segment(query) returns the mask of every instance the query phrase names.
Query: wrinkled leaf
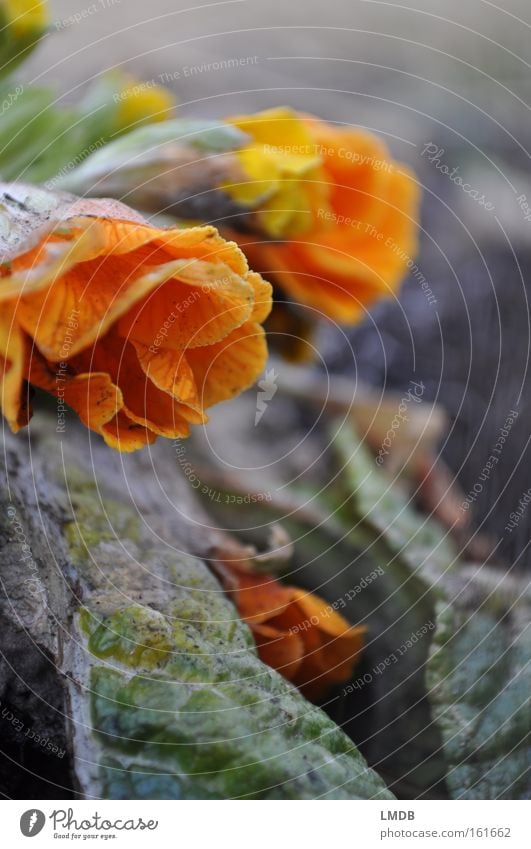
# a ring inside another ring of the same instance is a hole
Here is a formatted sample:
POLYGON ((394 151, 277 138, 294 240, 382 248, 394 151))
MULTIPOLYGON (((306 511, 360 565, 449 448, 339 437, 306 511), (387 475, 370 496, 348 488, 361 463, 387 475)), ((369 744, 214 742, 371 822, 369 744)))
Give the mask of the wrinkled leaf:
MULTIPOLYGON (((350 686, 339 688, 325 708, 351 736, 398 796, 443 798, 462 794, 491 799, 503 792, 523 796, 522 760, 524 756, 524 694, 526 687, 520 620, 526 616, 520 581, 489 565, 473 567, 461 561, 453 539, 445 528, 416 509, 402 484, 382 471, 347 423, 332 430, 336 465, 311 466, 312 477, 298 478, 297 460, 275 464, 276 456, 287 457, 292 443, 277 436, 264 444, 263 430, 246 449, 246 466, 259 466, 267 470, 260 480, 260 491, 267 490, 272 499, 246 506, 245 515, 230 513, 233 494, 253 492, 248 476, 225 473, 221 463, 213 480, 205 474, 208 462, 211 470, 217 432, 229 429, 237 445, 256 402, 243 398, 224 416, 211 433, 205 456, 190 458, 205 488, 205 500, 227 526, 246 524, 248 541, 256 542, 257 529, 273 521, 281 524, 294 542, 296 560, 287 577, 328 599, 353 624, 367 625, 365 656, 350 686)), ((323 442, 305 440, 303 462, 321 453, 323 442)), ((299 438, 293 427, 289 431, 290 441, 299 438)))
POLYGON ((527 798, 529 789, 529 748, 531 727, 529 658, 531 653, 531 635, 529 627, 529 597, 526 603, 514 595, 506 599, 498 588, 492 596, 482 596, 482 604, 478 607, 477 587, 464 576, 452 601, 438 603, 437 628, 428 665, 427 680, 434 715, 442 734, 448 769, 446 780, 453 798, 466 799, 527 798))
POLYGON ((528 792, 529 736, 531 730, 529 657, 531 640, 529 632, 529 591, 521 580, 488 565, 474 568, 459 560, 447 535, 434 521, 415 513, 398 487, 372 466, 373 461, 365 451, 350 445, 343 430, 337 442, 343 459, 348 465, 348 476, 359 511, 383 536, 398 558, 402 559, 431 586, 436 595, 433 639, 426 668, 428 696, 437 728, 442 737, 442 749, 446 765, 446 784, 452 798, 525 798, 528 792), (354 448, 351 458, 347 453, 354 448))
MULTIPOLYGON (((435 596, 420 571, 414 574, 410 564, 421 560, 433 541, 419 533, 414 540, 409 539, 419 520, 410 514, 396 537, 396 550, 379 527, 385 528, 401 509, 395 510, 392 492, 386 503, 387 516, 368 514, 379 498, 377 486, 385 486, 377 469, 378 479, 371 482, 371 460, 362 446, 356 453, 355 469, 346 466, 338 482, 329 457, 323 474, 336 481, 322 490, 307 480, 286 486, 283 480, 291 475, 289 465, 274 466, 267 454, 286 456, 288 452, 278 440, 263 441, 263 433, 256 436, 256 454, 250 447, 251 438, 243 433, 250 416, 255 400, 245 396, 220 416, 216 426, 225 434, 230 432, 236 443, 246 440, 245 465, 265 467, 258 486, 272 498, 260 501, 249 485, 251 476, 242 477, 240 494, 246 494, 245 510, 234 511, 238 479, 233 470, 224 480, 221 463, 217 477, 210 477, 215 456, 209 446, 217 443, 217 433, 210 423, 210 441, 205 446, 206 456, 198 459, 199 435, 190 451, 189 460, 203 486, 195 491, 204 492, 206 508, 217 515, 222 527, 247 527, 247 541, 261 543, 260 530, 278 522, 288 531, 296 553, 285 580, 306 587, 329 601, 353 625, 366 626, 366 645, 351 684, 338 687, 325 702, 326 709, 360 745, 371 766, 383 774, 395 793, 410 798, 425 793, 438 797, 444 794, 444 768, 438 730, 432 726, 423 673, 435 619, 435 596), (407 559, 397 553, 407 541, 407 559), (372 488, 367 493, 364 487, 369 481, 372 488), (274 471, 279 478, 271 480, 274 471)), ((348 455, 359 447, 350 429, 344 435, 348 455)), ((437 541, 438 529, 430 529, 437 541)))
POLYGON ((75 169, 64 174, 58 183, 58 187, 84 195, 105 195, 122 198, 143 210, 155 212, 170 212, 182 218, 201 218, 210 220, 218 216, 219 209, 236 213, 242 209, 219 188, 226 179, 240 179, 240 170, 234 152, 244 145, 247 137, 235 127, 215 121, 177 119, 137 129, 109 143, 91 155, 75 169))
MULTIPOLYGON (((132 135, 142 131, 141 122, 150 119, 149 111, 144 115, 140 103, 137 119, 120 126, 120 92, 130 81, 129 76, 115 70, 107 73, 91 86, 76 104, 65 105, 54 89, 34 86, 26 86, 11 79, 0 83, 0 107, 2 111, 2 121, 0 127, 0 177, 4 180, 23 180, 37 183, 46 181, 48 188, 65 188, 71 174, 84 167, 85 161, 97 155, 111 139, 119 147, 123 139, 132 129, 132 135)), ((156 131, 166 122, 150 124, 156 131)), ((134 100, 132 96, 132 111, 134 116, 134 100)))

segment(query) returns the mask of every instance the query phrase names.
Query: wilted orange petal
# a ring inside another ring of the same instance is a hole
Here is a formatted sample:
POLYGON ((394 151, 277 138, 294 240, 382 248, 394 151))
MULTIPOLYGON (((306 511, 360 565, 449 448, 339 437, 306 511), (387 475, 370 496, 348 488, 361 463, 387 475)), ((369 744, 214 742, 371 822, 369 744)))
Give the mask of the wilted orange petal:
POLYGON ((177 438, 189 435, 190 425, 207 421, 201 402, 229 398, 241 391, 259 374, 265 359, 263 333, 250 318, 262 318, 270 308, 270 286, 249 272, 246 259, 235 244, 226 242, 213 227, 172 228, 168 230, 148 225, 138 214, 114 200, 73 200, 67 196, 16 183, 9 210, 11 229, 4 236, 4 260, 1 271, 0 301, 3 305, 0 347, 2 406, 14 430, 29 420, 23 402, 26 378, 77 410, 85 424, 102 434, 109 444, 127 451, 151 442, 156 434, 177 438), (198 347, 193 365, 187 358, 190 348, 198 347), (216 367, 207 375, 210 357, 217 357, 216 367), (33 362, 30 367, 26 349, 31 347, 33 362), (256 343, 250 347, 244 337, 251 335, 256 343), (245 332, 233 337, 233 332, 245 325, 245 332), (223 350, 213 346, 223 342, 223 350))
POLYGON ((241 571, 236 574, 238 586, 235 597, 235 602, 242 619, 253 625, 264 623, 281 613, 290 603, 290 595, 286 588, 270 575, 260 575, 241 571))
POLYGON ((308 698, 317 699, 324 695, 332 685, 349 680, 363 644, 364 628, 352 626, 323 600, 317 596, 294 587, 286 587, 290 592, 292 601, 279 615, 268 621, 268 625, 276 629, 297 634, 302 639, 304 646, 304 656, 292 680, 308 698))
POLYGON ((190 349, 187 353, 187 358, 194 374, 202 406, 207 407, 233 397, 253 384, 264 369, 268 355, 266 338, 262 326, 253 322, 247 322, 234 331, 221 342, 204 349, 200 348, 190 349))
MULTIPOLYGON (((187 422, 181 415, 181 405, 169 394, 158 389, 142 370, 134 346, 111 332, 89 351, 73 359, 72 364, 77 368, 102 370, 105 368, 115 383, 122 388, 124 411, 131 421, 148 428, 159 435, 175 438, 189 435, 189 428, 187 422)), ((194 415, 199 424, 203 417, 187 408, 186 412, 189 417, 194 415)))
POLYGON ((359 661, 359 654, 363 648, 366 629, 362 627, 351 627, 348 633, 336 638, 325 637, 321 650, 321 661, 327 671, 326 676, 328 681, 332 683, 339 683, 343 682, 351 677, 353 666, 359 661))
POLYGON ((325 691, 329 682, 328 671, 322 652, 323 647, 326 637, 318 628, 310 626, 305 630, 300 632, 304 643, 305 654, 293 681, 303 692, 310 692, 306 688, 312 687, 312 692, 325 691))
MULTIPOLYGON (((176 348, 207 346, 217 342, 225 337, 235 328, 241 325, 251 314, 253 306, 253 287, 247 280, 237 275, 226 265, 198 260, 179 260, 167 264, 168 282, 161 286, 119 321, 119 330, 122 335, 149 347, 176 348)), ((156 273, 161 273, 159 265, 156 273)))
POLYGON ((165 266, 161 264, 154 273, 144 265, 142 253, 133 252, 120 256, 112 255, 78 263, 46 289, 22 297, 18 306, 18 319, 28 334, 32 336, 43 355, 52 362, 64 360, 82 350, 105 333, 108 327, 133 304, 146 295, 168 277, 165 266), (70 333, 69 323, 78 326, 70 333))
POLYGON ((298 606, 301 612, 301 619, 313 621, 318 620, 318 628, 327 634, 334 636, 338 636, 348 633, 353 627, 346 619, 333 609, 331 605, 318 596, 295 587, 291 588, 292 599, 298 606))
POLYGON ((363 637, 364 629, 354 629, 350 636, 330 637, 316 628, 309 631, 305 637, 305 647, 307 652, 293 681, 309 699, 318 699, 325 695, 331 686, 348 681, 352 676, 354 667, 359 659, 359 652, 363 645, 363 637))
POLYGON ((118 387, 114 385, 108 374, 94 372, 80 375, 66 382, 64 398, 66 403, 77 412, 82 422, 89 428, 98 432, 116 413, 121 407, 123 402, 122 395, 118 387))
POLYGON ((48 286, 58 278, 66 274, 80 262, 88 262, 102 257, 131 253, 152 242, 151 252, 161 249, 156 239, 161 233, 160 229, 148 227, 141 216, 122 204, 105 199, 95 200, 87 199, 68 206, 66 216, 62 222, 58 220, 54 221, 55 231, 46 230, 45 225, 28 236, 29 245, 35 242, 26 252, 13 257, 11 261, 11 272, 0 292, 0 300, 30 294, 48 286), (109 208, 120 212, 124 220, 113 220, 102 217, 109 208), (86 208, 86 216, 76 217, 81 208, 86 208))
POLYGON ((115 416, 123 406, 123 399, 121 391, 112 381, 108 373, 96 371, 73 375, 58 366, 53 366, 47 363, 35 349, 31 354, 29 373, 29 379, 32 384, 50 393, 73 409, 86 426, 100 433, 103 426, 115 416))
POLYGON ((260 624, 252 624, 251 628, 258 648, 259 655, 263 662, 275 669, 291 681, 295 675, 300 666, 304 653, 304 646, 301 637, 290 631, 284 632, 268 625, 260 624))
POLYGON ((152 444, 156 440, 157 436, 153 431, 134 422, 121 410, 111 421, 104 425, 101 432, 107 445, 121 452, 131 452, 143 447, 148 444, 152 444))
POLYGON ((233 599, 242 619, 250 625, 262 659, 294 683, 308 698, 319 699, 334 684, 346 681, 350 678, 363 642, 364 628, 352 626, 322 599, 298 588, 281 584, 274 576, 251 572, 222 557, 222 578, 227 591, 233 599))
MULTIPOLYGON (((159 389, 170 394, 182 404, 190 407, 193 411, 202 412, 194 376, 186 358, 186 354, 181 350, 155 349, 155 352, 140 343, 134 343, 140 365, 144 372, 159 389)), ((203 421, 208 420, 205 415, 203 421)))
POLYGON ((257 273, 253 272, 249 272, 247 278, 254 290, 254 305, 249 320, 254 322, 261 323, 266 320, 271 311, 272 301, 272 285, 266 281, 257 273))
POLYGON ((46 236, 44 241, 40 241, 24 253, 14 257, 9 262, 9 274, 4 277, 0 291, 0 303, 26 296, 45 289, 61 275, 65 273, 78 262, 85 261, 93 252, 95 243, 94 234, 86 229, 75 230, 66 227, 60 234, 52 233, 46 236))
MULTIPOLYGON (((192 336, 194 344, 208 344, 221 338, 249 316, 252 287, 244 280, 248 265, 235 244, 226 243, 211 227, 164 231, 134 221, 80 218, 67 220, 63 243, 57 233, 50 234, 44 244, 15 260, 9 283, 10 297, 14 289, 22 294, 18 316, 27 333, 33 336, 42 353, 52 361, 65 359, 64 328, 69 317, 76 311, 79 327, 70 347, 70 355, 84 348, 100 335, 120 316, 154 289, 175 276, 182 285, 175 284, 169 300, 164 299, 161 323, 154 322, 147 344, 151 344, 172 307, 176 308, 184 334, 179 344, 182 348, 192 336), (197 298, 191 297, 189 286, 198 286, 197 298), (209 286, 216 290, 217 299, 207 293, 209 286), (197 330, 207 324, 204 337, 199 336, 197 330), (197 260, 193 250, 210 260, 197 260), (229 312, 217 323, 216 314, 229 312), (181 252, 178 261, 174 257, 179 248, 181 252), (191 316, 195 316, 195 325, 191 327, 191 316), (189 320, 182 320, 187 311, 189 320)), ((7 297, 7 289, 3 286, 2 297, 7 297)))
POLYGON ((203 259, 227 264, 237 275, 244 276, 248 268, 246 261, 235 243, 227 242, 213 226, 205 225, 179 228, 173 227, 166 229, 153 226, 147 223, 142 215, 121 202, 107 198, 80 198, 68 207, 65 222, 69 227, 78 227, 95 231, 92 252, 87 252, 85 259, 91 259, 112 253, 121 254, 133 251, 150 243, 153 249, 161 249, 165 251, 169 260, 176 258, 203 259))

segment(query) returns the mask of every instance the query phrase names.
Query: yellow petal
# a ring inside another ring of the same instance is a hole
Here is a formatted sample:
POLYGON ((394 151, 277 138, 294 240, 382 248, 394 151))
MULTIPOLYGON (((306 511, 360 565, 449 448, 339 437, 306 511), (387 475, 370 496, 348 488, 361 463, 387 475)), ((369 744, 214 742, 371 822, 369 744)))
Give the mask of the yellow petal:
POLYGON ((146 122, 158 122, 167 120, 172 117, 176 104, 176 99, 170 90, 162 86, 130 77, 117 95, 118 106, 114 120, 116 131, 127 130, 146 122))
POLYGON ((315 155, 315 146, 313 137, 298 113, 288 107, 275 107, 255 114, 234 116, 228 119, 227 122, 237 127, 245 133, 251 136, 254 141, 262 145, 279 148, 288 151, 287 155, 292 155, 295 150, 300 155, 315 155))
POLYGON ((102 427, 102 435, 107 445, 116 450, 126 453, 134 451, 154 442, 157 437, 151 430, 136 423, 129 418, 125 412, 121 411, 109 422, 102 427))
POLYGON ((286 108, 278 108, 247 116, 239 116, 228 120, 251 137, 254 141, 236 152, 243 179, 232 183, 226 182, 221 186, 237 203, 255 209, 258 228, 273 238, 290 236, 312 225, 313 205, 317 197, 314 188, 307 189, 305 183, 323 182, 321 171, 322 158, 319 149, 305 123, 298 114, 286 108))

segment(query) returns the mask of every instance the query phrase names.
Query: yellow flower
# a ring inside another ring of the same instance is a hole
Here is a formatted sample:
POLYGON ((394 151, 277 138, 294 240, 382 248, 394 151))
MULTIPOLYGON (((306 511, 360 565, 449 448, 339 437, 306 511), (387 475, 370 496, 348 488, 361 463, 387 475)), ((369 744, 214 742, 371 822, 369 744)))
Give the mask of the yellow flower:
POLYGON ((239 116, 226 121, 251 137, 252 142, 235 153, 244 176, 241 182, 224 182, 221 187, 238 203, 256 210, 255 228, 271 237, 283 238, 293 236, 308 229, 314 209, 321 203, 326 203, 326 190, 320 179, 321 158, 317 153, 310 133, 300 117, 290 109, 282 107, 265 111, 254 116, 239 116))
POLYGON ((46 0, 5 0, 2 4, 4 8, 4 13, 7 18, 12 35, 17 38, 23 38, 28 35, 42 33, 45 29, 48 23, 48 9, 46 0))
MULTIPOLYGON (((28 383, 55 395, 63 421, 66 405, 76 411, 86 426, 101 435, 107 444, 121 451, 132 451, 154 441, 158 435, 179 439, 188 435, 191 425, 205 423, 207 407, 230 398, 252 385, 265 366, 267 348, 262 324, 271 309, 271 286, 249 270, 244 256, 235 244, 224 240, 213 227, 165 228, 151 226, 126 205, 106 200, 68 200, 31 224, 31 215, 35 216, 35 189, 26 202, 24 188, 15 184, 6 189, 3 206, 12 222, 0 247, 9 260, 0 267, 0 406, 13 431, 26 425, 31 415, 28 403, 28 383)), ((41 193, 37 207, 43 209, 52 193, 41 193)))
POLYGON ((324 315, 341 322, 353 322, 363 315, 365 305, 394 292, 412 265, 417 249, 419 190, 414 176, 406 166, 393 160, 384 143, 367 131, 343 126, 332 126, 312 116, 301 115, 283 107, 230 121, 254 140, 237 154, 246 178, 241 184, 224 187, 235 199, 257 209, 255 230, 276 238, 275 242, 233 233, 252 265, 281 287, 289 300, 308 305, 324 315))
POLYGON ((0 0, 0 77, 10 76, 16 66, 20 65, 37 45, 41 37, 45 32, 48 22, 48 12, 47 3, 42 0, 0 0))

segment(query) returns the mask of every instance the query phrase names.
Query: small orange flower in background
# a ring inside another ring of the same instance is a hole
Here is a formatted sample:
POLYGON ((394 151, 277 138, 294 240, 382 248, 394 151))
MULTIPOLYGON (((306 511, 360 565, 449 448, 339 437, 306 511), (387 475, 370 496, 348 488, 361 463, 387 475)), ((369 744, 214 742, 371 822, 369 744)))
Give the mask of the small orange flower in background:
POLYGON ((256 209, 251 218, 252 226, 280 241, 266 241, 247 235, 234 235, 253 266, 282 288, 289 299, 309 306, 339 322, 348 323, 361 318, 364 306, 393 293, 411 266, 416 253, 419 207, 419 190, 413 175, 407 167, 393 160, 385 144, 369 132, 345 126, 332 126, 312 116, 299 114, 287 108, 279 108, 248 116, 239 116, 229 120, 254 140, 237 154, 248 179, 225 189, 238 201, 256 209))
POLYGON ((363 648, 365 628, 351 625, 330 605, 318 596, 301 589, 280 583, 273 575, 254 572, 243 565, 223 561, 221 575, 240 616, 250 627, 256 642, 260 658, 297 686, 307 698, 316 701, 325 696, 332 686, 349 681, 363 648))
POLYGON ((108 445, 122 451, 132 451, 154 441, 158 435, 175 438, 188 436, 191 425, 205 423, 207 407, 232 397, 251 385, 263 370, 268 353, 262 324, 271 308, 271 286, 250 270, 238 246, 223 239, 213 227, 161 228, 150 225, 134 211, 117 201, 68 199, 30 186, 0 186, 1 213, 7 226, 2 229, 2 263, 0 270, 0 400, 2 411, 14 432, 29 422, 28 383, 56 396, 59 410, 73 408, 87 427, 100 434, 108 445))

